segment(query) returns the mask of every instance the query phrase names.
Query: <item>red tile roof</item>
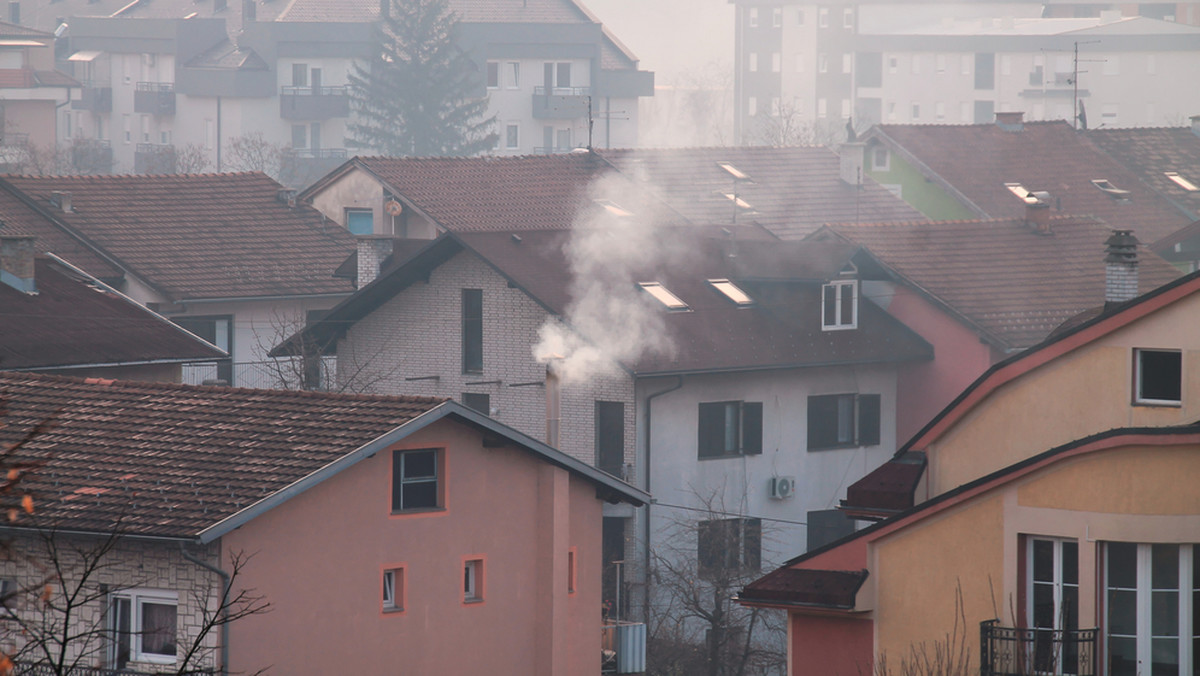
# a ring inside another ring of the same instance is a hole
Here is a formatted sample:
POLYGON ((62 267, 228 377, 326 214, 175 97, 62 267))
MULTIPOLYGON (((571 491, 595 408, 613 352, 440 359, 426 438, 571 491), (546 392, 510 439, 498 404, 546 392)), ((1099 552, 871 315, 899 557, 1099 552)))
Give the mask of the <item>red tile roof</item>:
POLYGON ((29 235, 37 238, 35 244, 39 252, 51 252, 84 269, 90 274, 103 280, 117 282, 122 276, 122 267, 109 257, 105 256, 78 234, 68 228, 60 227, 22 199, 20 194, 4 189, 4 181, 0 178, 0 235, 29 235))
POLYGON ((801 569, 783 567, 765 575, 743 588, 738 594, 738 601, 747 604, 763 603, 774 605, 799 605, 848 609, 854 607, 856 594, 869 574, 866 570, 852 571, 801 569))
MULTIPOLYGON (((354 248, 353 236, 306 204, 291 208, 277 199, 281 186, 262 173, 239 174, 104 176, 7 176, 0 183, 20 192, 47 215, 63 223, 78 239, 86 239, 127 269, 175 301, 195 299, 349 293, 353 289, 348 281, 332 277, 333 272, 354 248), (71 192, 72 213, 64 213, 50 202, 53 190, 71 192)), ((53 250, 54 243, 43 237, 62 229, 45 218, 25 222, 26 229, 39 237, 39 250, 53 250)), ((101 278, 112 271, 93 269, 89 261, 74 258, 70 253, 56 252, 101 278)))
POLYGON ((223 352, 136 303, 95 284, 92 280, 68 267, 44 258, 35 260, 36 294, 26 294, 0 282, 0 370, 193 360, 198 361, 226 358, 223 352))
POLYGON ((644 182, 663 200, 693 222, 730 223, 734 218, 734 205, 726 195, 734 193, 753 208, 754 214, 741 209, 736 221, 759 223, 784 239, 798 239, 831 222, 876 222, 900 220, 924 220, 923 215, 867 177, 860 191, 840 180, 840 159, 834 151, 824 147, 773 148, 769 147, 731 147, 717 148, 601 150, 599 154, 631 177, 644 182), (736 183, 730 174, 718 166, 718 162, 729 163, 748 176, 751 181, 736 183))
MULTIPOLYGON (((1052 219, 1053 235, 1037 234, 1022 220, 954 221, 896 224, 833 225, 830 230, 869 249, 879 260, 959 314, 1001 348, 1022 349, 1044 340, 1056 327, 1082 311, 1105 303, 1105 242, 1112 232, 1108 226, 1088 217, 1060 216, 1052 219)), ((1162 258, 1142 248, 1139 267, 1139 290, 1144 293, 1179 277, 1181 273, 1162 258)))
POLYGON ((53 429, 38 436, 21 451, 21 459, 44 463, 24 485, 33 492, 39 520, 64 529, 105 532, 117 526, 128 534, 187 538, 309 475, 442 403, 436 398, 365 396, 76 379, 20 373, 0 373, 0 400, 7 406, 6 427, 0 428, 0 444, 14 441, 41 421, 53 421, 53 429))
POLYGON ((870 139, 879 140, 894 149, 899 148, 933 172, 931 178, 950 185, 982 211, 981 218, 1020 218, 1026 205, 1006 188, 1005 183, 1018 183, 1031 191, 1049 191, 1054 207, 1064 213, 1096 216, 1113 227, 1133 229, 1141 240, 1149 245, 1194 221, 1187 218, 1139 180, 1137 175, 1097 148, 1063 121, 1051 122, 1026 122, 1020 131, 1007 131, 994 124, 957 126, 939 125, 880 125, 867 134, 870 139), (1126 202, 1115 199, 1090 182, 1101 178, 1130 193, 1126 202))
POLYGON ((1098 146, 1114 159, 1136 174, 1146 185, 1167 197, 1191 220, 1200 219, 1200 191, 1189 191, 1167 177, 1164 172, 1174 171, 1200 188, 1200 135, 1192 128, 1138 128, 1134 129, 1098 129, 1087 132, 1087 139, 1098 146))

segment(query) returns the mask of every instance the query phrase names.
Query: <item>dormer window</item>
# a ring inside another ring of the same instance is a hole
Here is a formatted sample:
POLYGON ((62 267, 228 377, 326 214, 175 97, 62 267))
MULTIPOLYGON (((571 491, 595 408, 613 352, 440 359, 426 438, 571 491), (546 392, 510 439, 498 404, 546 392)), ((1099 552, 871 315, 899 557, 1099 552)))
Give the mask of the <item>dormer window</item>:
POLYGON ((1116 186, 1106 179, 1092 179, 1091 183, 1111 197, 1120 201, 1127 201, 1131 191, 1117 188, 1116 186))
POLYGON ((689 306, 678 297, 659 282, 643 282, 638 285, 654 298, 665 306, 669 311, 685 311, 689 310, 689 306))
POLYGON ((858 279, 832 281, 824 285, 822 291, 822 329, 826 331, 835 330, 855 329, 857 325, 858 301, 858 279))
POLYGON ((1190 192, 1195 192, 1200 190, 1196 185, 1186 178, 1182 176, 1176 171, 1163 172, 1166 177, 1184 189, 1190 192))
POLYGON ((754 304, 754 300, 745 292, 728 279, 709 279, 708 282, 711 286, 739 307, 747 307, 754 304))

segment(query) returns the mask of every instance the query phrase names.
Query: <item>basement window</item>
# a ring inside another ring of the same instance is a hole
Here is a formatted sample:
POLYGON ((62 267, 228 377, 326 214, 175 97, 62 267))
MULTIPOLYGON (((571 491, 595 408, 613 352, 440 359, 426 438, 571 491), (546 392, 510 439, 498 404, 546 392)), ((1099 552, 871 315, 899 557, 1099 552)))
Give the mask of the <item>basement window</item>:
POLYGON ((659 282, 643 282, 638 285, 654 298, 672 311, 686 311, 690 309, 688 305, 659 282))
POLYGON ((1115 199, 1121 201, 1128 201, 1128 197, 1131 191, 1117 188, 1116 186, 1106 179, 1092 179, 1091 183, 1106 194, 1115 199))
POLYGON ((711 279, 707 280, 710 285, 739 307, 747 307, 754 304, 754 300, 750 296, 728 279, 711 279))
POLYGON ((1184 189, 1190 192, 1194 192, 1200 190, 1200 188, 1186 178, 1182 176, 1177 172, 1170 171, 1163 174, 1169 179, 1184 189))
POLYGON ((1145 405, 1179 406, 1181 402, 1182 388, 1182 352, 1174 350, 1135 349, 1134 357, 1135 367, 1135 403, 1145 405))

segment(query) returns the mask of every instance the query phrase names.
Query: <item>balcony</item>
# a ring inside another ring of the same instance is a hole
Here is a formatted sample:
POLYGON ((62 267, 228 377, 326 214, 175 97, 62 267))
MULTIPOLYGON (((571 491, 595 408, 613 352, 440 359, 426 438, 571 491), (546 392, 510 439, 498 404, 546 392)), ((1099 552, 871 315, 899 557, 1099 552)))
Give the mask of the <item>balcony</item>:
MULTIPOLYGON (((134 676, 158 674, 176 674, 176 670, 152 671, 139 671, 127 667, 119 669, 96 667, 73 666, 69 671, 70 676, 134 676)), ((55 676, 62 672, 53 665, 42 663, 15 663, 11 672, 16 676, 55 676)), ((216 672, 211 669, 190 669, 184 672, 179 672, 190 676, 213 676, 216 672)))
POLYGON ((268 389, 336 391, 336 356, 320 357, 307 366, 302 359, 289 357, 253 362, 238 362, 222 361, 185 364, 182 370, 182 384, 198 385, 217 380, 233 386, 260 389, 268 389))
POLYGON ((590 104, 590 87, 557 87, 549 88, 542 86, 537 86, 534 91, 532 102, 532 111, 534 119, 576 119, 587 115, 590 104))
POLYGON ((348 86, 310 87, 286 86, 281 88, 280 101, 280 115, 282 119, 295 120, 317 121, 340 117, 349 117, 350 101, 348 86))
POLYGON ((176 110, 176 101, 174 83, 137 82, 135 87, 134 100, 134 112, 163 116, 175 115, 176 110))
POLYGON ((72 110, 84 110, 96 113, 112 112, 112 93, 111 84, 91 81, 84 81, 81 90, 80 99, 72 101, 72 110))
POLYGON ((109 140, 87 139, 76 139, 70 145, 70 156, 72 167, 83 174, 106 174, 111 172, 114 163, 113 158, 113 152, 109 140))
POLYGON ((347 150, 340 148, 304 149, 288 149, 282 154, 279 181, 286 186, 297 189, 303 189, 342 164, 348 156, 347 150))
POLYGON ((602 625, 601 674, 632 674, 646 672, 646 656, 647 634, 645 624, 620 621, 610 621, 602 625))
POLYGON ((1024 676, 1034 674, 1084 676, 1095 676, 1098 672, 1096 658, 1098 629, 1068 630, 1017 628, 1000 626, 998 619, 981 622, 980 676, 1024 676))
POLYGON ((176 170, 176 159, 175 146, 168 144, 138 143, 135 148, 135 174, 174 174, 176 170))

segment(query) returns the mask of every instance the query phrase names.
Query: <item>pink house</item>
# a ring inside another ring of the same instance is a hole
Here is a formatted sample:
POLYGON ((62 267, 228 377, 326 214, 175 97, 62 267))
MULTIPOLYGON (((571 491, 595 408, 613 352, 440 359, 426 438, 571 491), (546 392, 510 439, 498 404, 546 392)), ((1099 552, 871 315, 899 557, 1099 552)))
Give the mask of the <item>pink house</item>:
MULTIPOLYGON (((20 374, 0 374, 0 397, 9 405, 11 425, 0 432, 0 443, 23 433, 38 419, 55 418, 55 429, 34 439, 25 452, 45 463, 27 486, 42 497, 30 529, 49 524, 72 532, 103 533, 119 528, 123 541, 139 543, 129 562, 141 578, 107 580, 115 595, 127 587, 172 608, 171 640, 151 645, 146 637, 162 629, 133 625, 129 646, 94 646, 80 651, 89 665, 139 669, 197 667, 241 674, 269 666, 278 673, 597 674, 617 647, 604 641, 600 586, 602 505, 606 502, 646 503, 648 494, 454 402, 426 397, 357 396, 70 379, 20 374), (204 610, 196 600, 215 597, 237 552, 254 555, 233 582, 234 590, 252 590, 271 604, 271 612, 241 618, 208 638, 197 660, 185 665, 183 648, 204 610), (86 511, 71 496, 86 496, 86 511), (96 411, 120 411, 119 415, 97 416, 96 411)), ((30 572, 9 561, 0 562, 0 576, 22 580, 30 572)))

